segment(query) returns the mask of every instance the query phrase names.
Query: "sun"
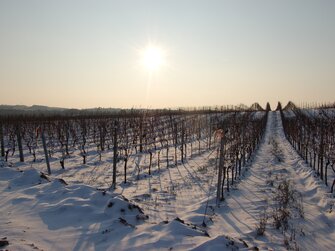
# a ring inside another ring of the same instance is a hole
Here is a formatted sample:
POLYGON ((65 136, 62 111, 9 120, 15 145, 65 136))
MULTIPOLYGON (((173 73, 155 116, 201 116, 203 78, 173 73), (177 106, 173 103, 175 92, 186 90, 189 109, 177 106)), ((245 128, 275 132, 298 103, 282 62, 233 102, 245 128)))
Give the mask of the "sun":
POLYGON ((156 46, 149 46, 142 50, 141 57, 141 62, 144 67, 150 72, 153 72, 159 70, 165 63, 165 51, 162 49, 156 46))

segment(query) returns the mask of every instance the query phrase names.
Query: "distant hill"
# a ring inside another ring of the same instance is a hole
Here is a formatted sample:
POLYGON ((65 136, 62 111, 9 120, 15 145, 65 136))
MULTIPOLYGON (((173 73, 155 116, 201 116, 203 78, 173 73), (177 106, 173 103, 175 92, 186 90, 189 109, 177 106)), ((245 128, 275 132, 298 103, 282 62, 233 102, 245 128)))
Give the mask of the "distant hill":
POLYGON ((55 111, 59 111, 68 110, 68 108, 51 107, 40 105, 34 105, 30 106, 22 105, 0 105, 0 110, 13 110, 30 111, 48 111, 52 110, 55 111))
POLYGON ((76 109, 56 107, 51 107, 40 105, 34 105, 30 106, 22 105, 0 105, 0 115, 5 117, 9 116, 28 115, 35 115, 40 116, 38 115, 49 116, 57 115, 66 116, 70 116, 96 114, 113 114, 117 113, 122 110, 118 108, 98 108, 80 109, 76 109))
POLYGON ((22 105, 0 105, 0 115, 7 116, 17 115, 21 115, 40 114, 45 115, 53 113, 61 113, 65 111, 66 111, 70 110, 66 108, 48 107, 49 106, 35 105, 30 106, 22 105))
MULTIPOLYGON (((76 109, 56 107, 51 107, 40 105, 34 105, 30 106, 22 105, 0 105, 0 119, 4 119, 4 120, 17 117, 17 116, 40 117, 38 116, 49 117, 53 117, 58 116, 62 117, 101 116, 108 116, 132 114, 138 114, 142 112, 176 112, 176 113, 189 111, 200 112, 206 110, 210 110, 215 111, 218 107, 183 108, 173 109, 153 109, 133 108, 129 109, 113 108, 105 108, 97 107, 99 108, 76 109)), ((254 103, 251 107, 241 104, 237 106, 232 106, 220 107, 227 111, 232 110, 244 110, 265 111, 258 103, 254 103)))

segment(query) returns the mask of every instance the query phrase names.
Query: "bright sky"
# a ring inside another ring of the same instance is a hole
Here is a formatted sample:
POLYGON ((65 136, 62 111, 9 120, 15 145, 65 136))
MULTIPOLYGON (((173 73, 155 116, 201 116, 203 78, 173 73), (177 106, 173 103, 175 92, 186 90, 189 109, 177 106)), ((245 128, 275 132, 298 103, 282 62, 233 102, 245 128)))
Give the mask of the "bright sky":
POLYGON ((282 0, 278 1, 262 0, 201 1, 193 0, 133 0, 105 1, 35 0, 0 0, 0 104, 38 104, 51 106, 81 108, 96 107, 149 108, 236 104, 242 103, 249 105, 257 101, 264 106, 268 100, 274 109, 279 100, 284 104, 290 100, 297 102, 335 102, 335 0, 282 0))

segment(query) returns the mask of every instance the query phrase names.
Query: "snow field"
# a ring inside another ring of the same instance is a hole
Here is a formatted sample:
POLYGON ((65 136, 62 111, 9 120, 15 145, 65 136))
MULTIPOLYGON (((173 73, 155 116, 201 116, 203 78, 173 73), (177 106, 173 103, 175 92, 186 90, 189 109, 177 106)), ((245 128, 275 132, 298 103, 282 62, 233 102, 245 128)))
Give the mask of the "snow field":
MULTIPOLYGON (((116 191, 105 191, 111 185, 112 157, 104 153, 100 162, 93 149, 89 150, 86 165, 80 164, 80 157, 67 159, 66 169, 54 168, 51 177, 43 178, 38 170, 45 171, 45 162, 10 163, 11 167, 2 161, 0 169, 0 206, 1 210, 0 227, 0 238, 8 238, 10 250, 202 250, 249 250, 256 247, 260 250, 283 250, 288 249, 313 250, 332 250, 334 246, 335 234, 334 198, 299 156, 285 138, 279 112, 270 112, 266 131, 262 142, 243 172, 242 179, 235 184, 217 208, 215 199, 217 178, 215 145, 211 150, 206 147, 206 141, 202 139, 200 151, 194 149, 192 155, 183 163, 173 164, 174 150, 171 146, 169 154, 171 166, 167 169, 164 150, 161 151, 161 166, 158 170, 156 151, 153 159, 152 174, 148 175, 149 156, 133 154, 129 161, 129 172, 127 183, 122 184, 123 176, 122 164, 118 170, 118 185, 116 191), (277 204, 278 186, 285 180, 289 181, 293 190, 302 195, 303 215, 301 216, 296 208, 291 209, 287 229, 274 227, 272 214, 277 204), (264 213, 268 216, 264 235, 257 235, 257 226, 264 213), (208 201, 207 216, 203 217, 208 201), (206 222, 206 227, 201 225, 206 222)), ((58 164, 55 158, 53 165, 58 164)))

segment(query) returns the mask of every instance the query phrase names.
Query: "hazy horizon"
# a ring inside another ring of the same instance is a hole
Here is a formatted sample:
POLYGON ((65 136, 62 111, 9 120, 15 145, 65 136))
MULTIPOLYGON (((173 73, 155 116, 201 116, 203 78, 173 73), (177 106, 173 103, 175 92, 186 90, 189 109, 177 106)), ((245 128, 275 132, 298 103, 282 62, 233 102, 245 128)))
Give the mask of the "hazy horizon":
MULTIPOLYGON (((28 108, 31 107, 35 106, 39 107, 39 106, 51 108, 68 109, 100 109, 98 108, 107 109, 200 109, 204 107, 208 107, 213 108, 217 107, 220 108, 221 106, 226 107, 237 106, 235 107, 241 106, 245 106, 249 107, 254 104, 259 102, 254 102, 253 104, 247 105, 242 103, 238 104, 228 104, 222 105, 204 106, 198 105, 200 106, 192 106, 184 107, 172 106, 155 108, 149 107, 143 107, 139 106, 135 107, 123 107, 125 108, 117 107, 94 107, 80 108, 72 107, 50 106, 42 104, 33 104, 29 105, 23 104, 0 104, 0 106, 24 106, 28 108)), ((260 104, 264 109, 266 108, 266 104, 260 104)), ((277 103, 276 106, 270 108, 274 109, 277 107, 277 103)))
POLYGON ((335 28, 335 1, 329 1, 190 1, 63 1, 31 1, 5 0, 0 2, 0 103, 11 105, 44 105, 52 107, 77 108, 156 108, 213 106, 245 104, 249 106, 257 101, 263 108, 268 101, 274 110, 279 100, 284 105, 289 101, 300 103, 321 103, 334 102, 335 84, 335 28))

